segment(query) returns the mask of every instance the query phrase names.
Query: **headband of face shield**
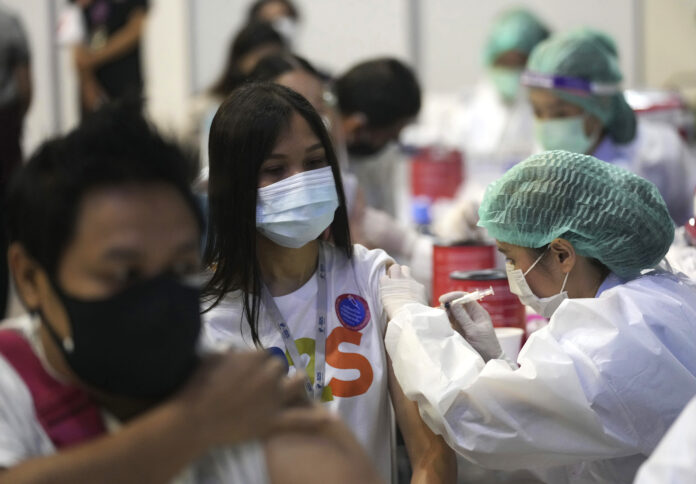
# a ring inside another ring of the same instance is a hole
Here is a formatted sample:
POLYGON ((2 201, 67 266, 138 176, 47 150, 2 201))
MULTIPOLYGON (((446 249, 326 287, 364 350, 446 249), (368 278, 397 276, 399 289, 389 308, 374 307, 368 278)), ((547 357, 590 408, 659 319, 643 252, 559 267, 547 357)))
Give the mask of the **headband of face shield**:
POLYGON ((523 304, 530 307, 539 314, 545 318, 550 319, 552 315, 564 300, 568 298, 567 292, 564 291, 569 274, 567 272, 562 285, 559 294, 544 298, 540 298, 533 293, 526 280, 525 277, 539 262, 549 250, 548 247, 524 273, 519 269, 515 269, 512 263, 506 261, 506 271, 511 292, 517 296, 523 304))
MULTIPOLYGON (((527 70, 522 75, 521 82, 523 86, 527 87, 553 90, 555 95, 568 102, 579 106, 588 113, 598 118, 607 131, 609 136, 616 142, 621 144, 629 142, 636 136, 636 122, 635 115, 625 99, 619 82, 594 82, 579 77, 548 74, 527 70)), ((585 153, 584 149, 580 151, 563 148, 567 150, 585 153)), ((559 145, 554 148, 544 148, 548 150, 561 148, 559 145)))
POLYGON ((610 83, 592 82, 581 78, 575 77, 540 73, 538 72, 526 71, 522 73, 521 81, 524 86, 548 89, 553 89, 567 91, 573 91, 574 94, 582 96, 583 94, 590 95, 608 96, 618 94, 622 92, 621 83, 610 83))
POLYGON ((256 228, 265 236, 277 244, 289 248, 299 248, 318 237, 333 221, 335 211, 339 204, 331 166, 300 173, 259 189, 257 193, 256 228))

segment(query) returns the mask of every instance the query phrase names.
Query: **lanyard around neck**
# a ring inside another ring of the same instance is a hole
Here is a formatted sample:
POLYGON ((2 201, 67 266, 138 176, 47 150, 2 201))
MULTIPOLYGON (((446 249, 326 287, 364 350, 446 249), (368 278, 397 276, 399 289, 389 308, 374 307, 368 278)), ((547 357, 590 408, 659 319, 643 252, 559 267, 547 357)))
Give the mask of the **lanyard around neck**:
POLYGON ((318 289, 316 303, 317 322, 315 344, 315 374, 313 386, 308 374, 307 369, 300 356, 289 326, 281 313, 267 287, 262 283, 261 293, 262 297, 262 302, 269 317, 274 323, 280 334, 297 371, 304 374, 306 390, 309 397, 319 400, 323 392, 325 375, 325 358, 327 311, 328 302, 327 295, 327 284, 325 262, 323 251, 320 244, 318 254, 317 281, 318 289))

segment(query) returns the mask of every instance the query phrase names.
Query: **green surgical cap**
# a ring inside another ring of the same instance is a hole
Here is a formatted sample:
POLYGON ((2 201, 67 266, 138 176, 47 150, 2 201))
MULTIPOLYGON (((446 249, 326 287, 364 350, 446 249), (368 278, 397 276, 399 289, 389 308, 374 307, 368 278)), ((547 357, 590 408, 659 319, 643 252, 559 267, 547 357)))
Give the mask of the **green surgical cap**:
POLYGON ((650 182, 624 169, 599 160, 591 156, 563 151, 548 151, 530 157, 512 168, 499 179, 488 186, 479 210, 479 226, 485 227, 491 236, 500 241, 528 248, 540 248, 557 238, 563 238, 572 243, 578 254, 598 260, 623 279, 638 275, 641 270, 653 267, 661 261, 671 245, 674 235, 674 228, 666 206, 656 187, 650 182))
POLYGON ((528 10, 520 9, 513 9, 505 12, 497 17, 493 24, 484 48, 484 62, 490 67, 502 53, 512 50, 516 50, 529 55, 537 44, 549 36, 549 31, 541 21, 528 10))
MULTIPOLYGON (((589 29, 579 29, 563 34, 556 35, 541 43, 532 51, 526 67, 528 71, 544 74, 579 78, 590 82, 609 83, 619 83, 623 80, 618 61, 618 52, 614 42, 608 35, 589 29)), ((611 138, 619 144, 627 143, 634 139, 636 132, 636 119, 633 111, 626 101, 622 93, 605 96, 594 94, 577 93, 555 88, 554 94, 567 101, 581 107, 587 112, 597 117, 603 124, 611 138)))

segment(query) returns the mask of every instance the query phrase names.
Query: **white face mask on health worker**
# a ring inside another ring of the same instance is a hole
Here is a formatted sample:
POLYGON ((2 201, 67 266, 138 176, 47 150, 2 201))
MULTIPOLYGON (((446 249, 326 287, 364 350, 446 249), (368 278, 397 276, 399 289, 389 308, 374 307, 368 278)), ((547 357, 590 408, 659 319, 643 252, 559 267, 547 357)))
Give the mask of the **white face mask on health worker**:
POLYGON ((335 211, 338 207, 338 198, 331 166, 300 173, 259 189, 257 193, 256 227, 265 236, 277 244, 289 248, 299 248, 318 237, 333 221, 335 211))
POLYGON ((506 102, 510 102, 516 99, 521 88, 521 81, 522 69, 518 69, 501 67, 492 67, 489 71, 489 76, 493 84, 500 95, 506 102))
POLYGON ((544 298, 539 298, 533 293, 526 280, 525 276, 532 270, 548 251, 543 252, 524 274, 520 269, 514 269, 514 267, 510 262, 506 262, 506 268, 507 276, 511 292, 517 296, 523 304, 528 306, 545 318, 550 319, 553 313, 568 296, 564 290, 568 277, 569 273, 567 273, 559 293, 553 296, 544 298))
POLYGON ((535 120, 535 135, 536 139, 544 150, 563 150, 587 155, 587 151, 597 142, 599 135, 599 131, 589 136, 585 135, 585 115, 580 115, 553 119, 535 120))

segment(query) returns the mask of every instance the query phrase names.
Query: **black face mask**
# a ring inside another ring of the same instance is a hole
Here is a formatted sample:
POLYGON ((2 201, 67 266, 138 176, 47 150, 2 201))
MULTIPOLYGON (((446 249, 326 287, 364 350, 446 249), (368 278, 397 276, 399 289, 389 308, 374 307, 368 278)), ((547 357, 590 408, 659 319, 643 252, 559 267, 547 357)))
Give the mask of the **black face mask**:
POLYGON ((356 141, 346 146, 348 152, 350 156, 357 157, 365 157, 372 156, 380 152, 386 145, 376 146, 370 142, 362 141, 356 141))
POLYGON ((61 341, 51 324, 42 316, 42 321, 70 367, 83 382, 98 390, 115 395, 139 398, 162 398, 172 393, 187 380, 199 362, 196 350, 201 324, 199 305, 200 290, 184 284, 172 276, 165 274, 131 286, 111 297, 97 300, 84 300, 67 295, 54 281, 53 285, 67 312, 72 336, 61 341))

